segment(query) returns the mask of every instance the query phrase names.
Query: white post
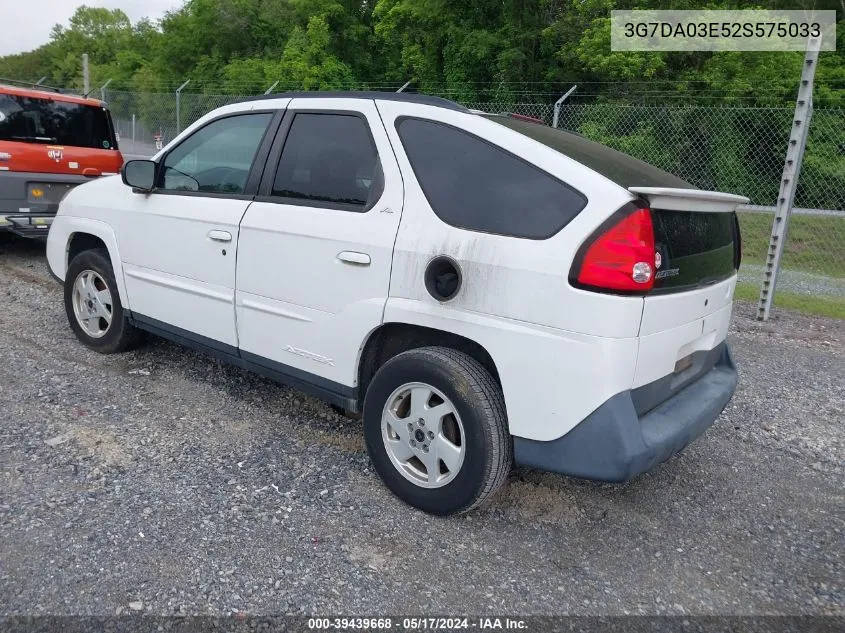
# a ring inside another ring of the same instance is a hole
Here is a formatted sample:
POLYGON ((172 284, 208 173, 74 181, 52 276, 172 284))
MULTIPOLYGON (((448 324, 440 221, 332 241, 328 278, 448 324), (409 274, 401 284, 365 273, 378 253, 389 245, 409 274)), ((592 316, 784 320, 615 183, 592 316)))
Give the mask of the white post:
POLYGON ((576 89, 578 85, 573 85, 564 95, 555 102, 554 107, 553 119, 552 128, 558 128, 560 110, 562 105, 566 98, 570 96, 576 89))
POLYGON ((132 154, 136 153, 136 116, 133 112, 132 117, 132 154))
POLYGON ((275 81, 264 93, 264 95, 268 95, 272 93, 272 92, 276 87, 279 83, 279 81, 275 81))
POLYGON ((402 93, 412 82, 412 80, 409 80, 399 88, 396 92, 398 93, 402 93))
POLYGON ((111 78, 106 81, 106 83, 101 86, 99 90, 101 96, 101 100, 105 102, 107 100, 106 97, 106 90, 109 85, 112 81, 112 79, 111 78))
POLYGON ((178 135, 181 131, 181 93, 184 88, 189 84, 191 80, 186 80, 176 91, 176 134, 178 135))

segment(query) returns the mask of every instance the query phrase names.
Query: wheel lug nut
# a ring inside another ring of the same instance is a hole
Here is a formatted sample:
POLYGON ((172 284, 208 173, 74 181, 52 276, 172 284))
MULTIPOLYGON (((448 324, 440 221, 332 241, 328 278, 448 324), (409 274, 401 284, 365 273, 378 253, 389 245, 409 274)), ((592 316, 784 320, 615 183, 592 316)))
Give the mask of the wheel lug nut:
POLYGON ((410 446, 415 447, 416 447, 416 441, 412 439, 410 442, 410 446))
POLYGON ((413 431, 413 427, 412 423, 408 423, 408 429, 409 431, 413 431))
POLYGON ((429 430, 428 435, 429 439, 433 439, 434 437, 434 433, 430 431, 429 430))
POLYGON ((422 449, 424 453, 428 453, 429 449, 429 446, 424 444, 422 449))
POLYGON ((425 425, 425 421, 422 419, 420 419, 419 422, 420 427, 424 427, 425 425))

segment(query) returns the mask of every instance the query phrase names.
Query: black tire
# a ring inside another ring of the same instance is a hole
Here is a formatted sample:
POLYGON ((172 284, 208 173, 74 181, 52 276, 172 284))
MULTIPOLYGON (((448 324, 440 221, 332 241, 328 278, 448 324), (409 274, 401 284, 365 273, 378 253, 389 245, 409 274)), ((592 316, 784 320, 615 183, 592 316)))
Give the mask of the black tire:
POLYGON ((504 482, 512 464, 512 440, 508 428, 503 395, 500 388, 480 363, 468 355, 449 348, 428 347, 413 350, 397 355, 380 368, 367 389, 364 405, 364 428, 367 447, 375 469, 390 490, 403 501, 426 512, 442 516, 469 512, 490 499, 504 482), (424 383, 437 389, 451 401, 460 416, 465 436, 465 452, 462 465, 452 480, 439 488, 424 488, 407 479, 392 462, 382 437, 382 413, 391 395, 402 386, 414 382, 424 383))
POLYGON ((138 345, 143 337, 143 333, 128 322, 122 306, 110 259, 105 249, 94 249, 81 252, 71 261, 66 274, 64 285, 64 301, 67 318, 74 333, 84 345, 102 354, 113 354, 129 350, 138 345), (73 288, 78 277, 83 273, 90 270, 98 274, 105 283, 112 297, 111 312, 112 318, 104 334, 100 338, 92 336, 83 329, 75 315, 73 301, 73 288))

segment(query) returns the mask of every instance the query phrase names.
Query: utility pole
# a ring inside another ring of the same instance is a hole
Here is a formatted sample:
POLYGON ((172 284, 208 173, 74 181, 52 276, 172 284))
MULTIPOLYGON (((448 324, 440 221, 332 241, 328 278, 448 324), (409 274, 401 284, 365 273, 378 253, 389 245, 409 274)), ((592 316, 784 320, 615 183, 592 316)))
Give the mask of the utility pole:
POLYGON ((768 321, 770 314, 778 276, 787 237, 788 227, 805 150, 812 113, 812 95, 814 78, 822 38, 810 37, 808 44, 800 81, 793 120, 788 143, 787 151, 766 259, 757 312, 757 321, 768 321))
POLYGON ((82 63, 83 85, 83 94, 87 95, 90 91, 89 59, 88 54, 86 53, 82 55, 82 63))

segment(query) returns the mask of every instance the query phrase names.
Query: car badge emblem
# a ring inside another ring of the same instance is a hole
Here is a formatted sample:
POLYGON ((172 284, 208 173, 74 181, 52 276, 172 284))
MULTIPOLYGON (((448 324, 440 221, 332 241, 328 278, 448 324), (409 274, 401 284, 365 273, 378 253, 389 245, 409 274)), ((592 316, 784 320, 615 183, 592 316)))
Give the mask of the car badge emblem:
POLYGON ((47 152, 48 157, 53 160, 57 162, 61 161, 63 157, 63 148, 49 148, 47 152))
POLYGON ((662 257, 660 253, 661 252, 656 251, 655 254, 655 268, 658 269, 661 267, 662 261, 662 257))

